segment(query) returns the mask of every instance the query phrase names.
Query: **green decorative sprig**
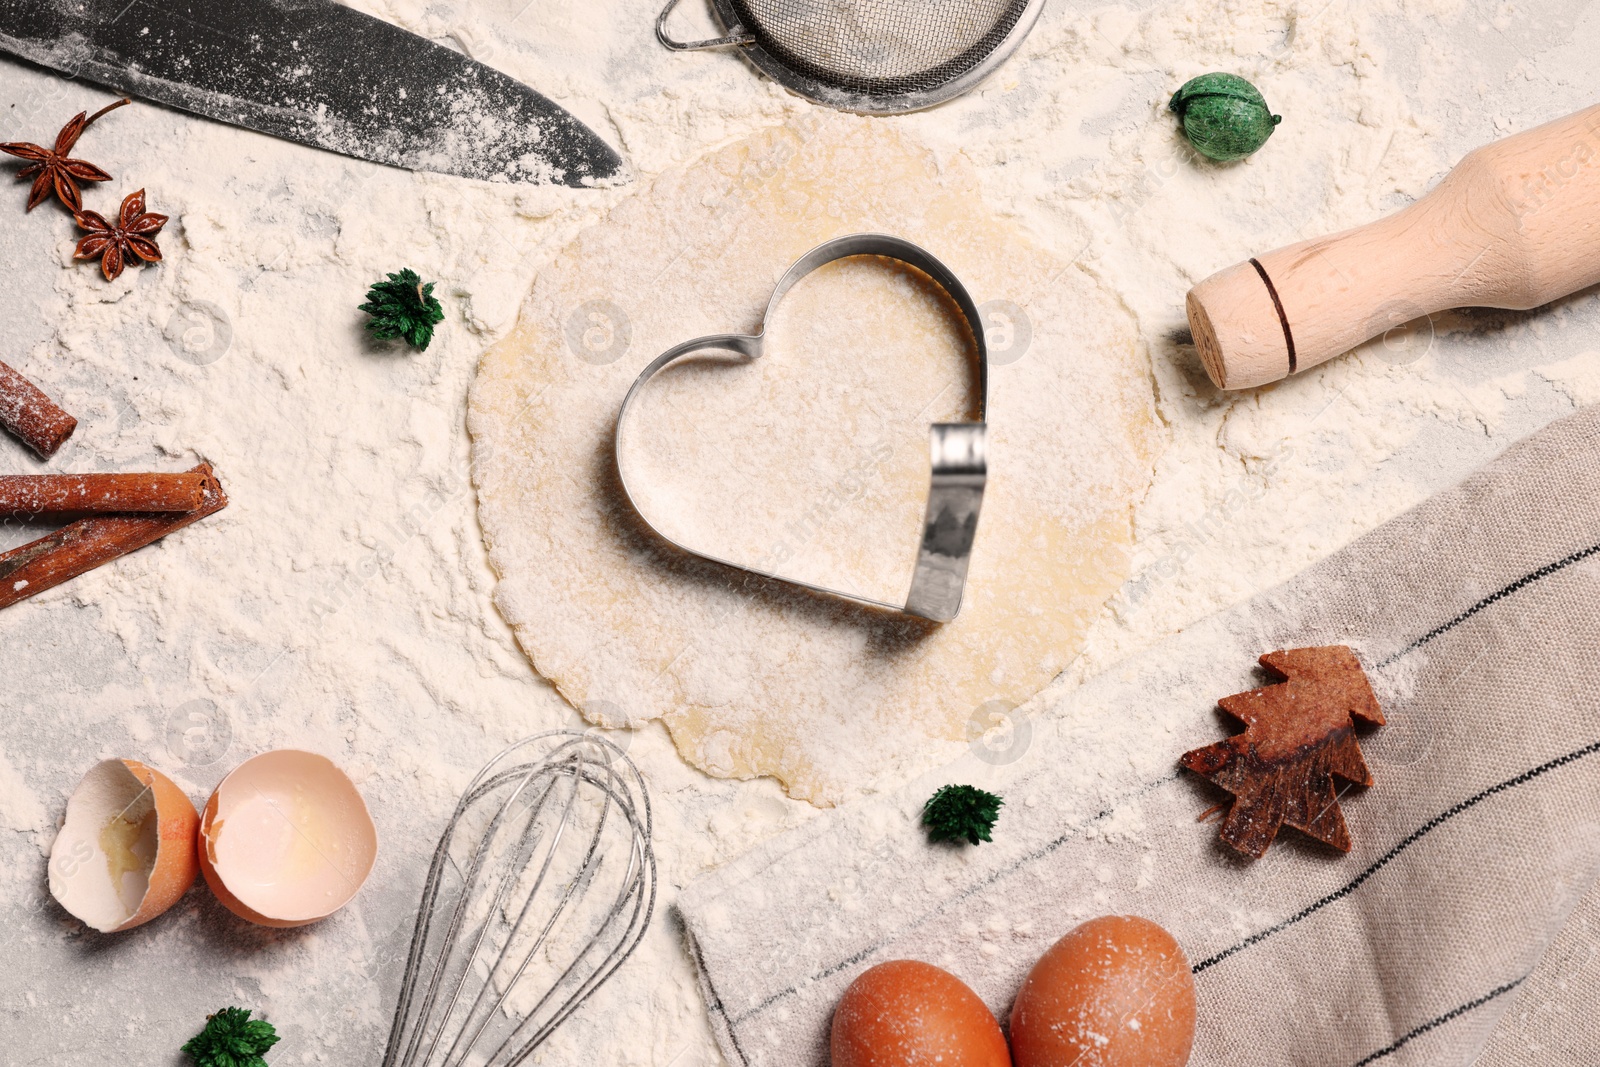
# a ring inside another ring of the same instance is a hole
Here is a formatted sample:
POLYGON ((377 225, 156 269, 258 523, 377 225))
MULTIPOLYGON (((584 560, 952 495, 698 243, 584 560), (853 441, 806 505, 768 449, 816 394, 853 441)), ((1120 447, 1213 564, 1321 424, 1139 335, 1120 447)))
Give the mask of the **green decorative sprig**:
POLYGON ((210 1016, 203 1031, 185 1044, 181 1050, 192 1058, 198 1067, 267 1067, 263 1055, 280 1040, 273 1026, 264 1020, 250 1020, 250 1010, 229 1006, 210 1016))
POLYGON ((387 280, 374 283, 367 292, 367 301, 358 308, 371 316, 366 326, 380 340, 402 338, 418 350, 425 350, 431 340, 434 325, 444 319, 442 305, 431 295, 435 283, 424 284, 414 271, 407 268, 387 275, 387 280))
POLYGON ((1004 802, 1000 796, 968 785, 946 785, 937 790, 924 806, 922 813, 922 824, 928 829, 930 842, 966 840, 974 845, 991 840, 991 831, 997 820, 1000 808, 1004 802))

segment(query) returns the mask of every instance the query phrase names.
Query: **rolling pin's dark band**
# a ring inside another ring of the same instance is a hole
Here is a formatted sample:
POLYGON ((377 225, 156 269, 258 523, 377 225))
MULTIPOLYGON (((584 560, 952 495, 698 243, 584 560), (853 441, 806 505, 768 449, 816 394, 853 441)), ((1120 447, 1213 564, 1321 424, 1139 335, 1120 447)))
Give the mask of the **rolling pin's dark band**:
POLYGON ((1288 359, 1288 374, 1295 373, 1297 365, 1296 350, 1291 328, 1276 288, 1262 265, 1257 259, 1251 257, 1250 262, 1267 288, 1282 327, 1286 344, 1288 359))

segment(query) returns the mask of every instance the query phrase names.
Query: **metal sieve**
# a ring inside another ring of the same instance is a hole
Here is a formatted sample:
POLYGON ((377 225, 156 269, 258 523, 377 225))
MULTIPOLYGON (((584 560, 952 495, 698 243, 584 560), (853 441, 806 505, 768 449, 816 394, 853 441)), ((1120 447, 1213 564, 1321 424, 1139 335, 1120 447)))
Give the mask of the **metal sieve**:
POLYGON ((680 51, 735 46, 760 70, 794 92, 827 106, 863 114, 892 114, 930 107, 968 91, 1015 50, 1037 19, 1044 0, 710 0, 711 7, 726 36, 696 41, 677 41, 667 32, 666 21, 679 0, 668 0, 656 22, 656 35, 665 47, 680 51))

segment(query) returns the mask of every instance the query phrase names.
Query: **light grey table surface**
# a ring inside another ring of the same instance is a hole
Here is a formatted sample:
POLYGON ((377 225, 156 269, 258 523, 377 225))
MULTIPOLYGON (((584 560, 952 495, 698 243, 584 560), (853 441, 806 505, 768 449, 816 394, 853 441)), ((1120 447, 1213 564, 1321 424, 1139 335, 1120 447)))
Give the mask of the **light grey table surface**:
MULTIPOLYGON (((262 953, 292 951, 325 1015, 276 1016, 285 1038, 272 1063, 376 1064, 425 860, 446 811, 437 785, 420 811, 404 774, 378 774, 364 787, 386 837, 381 873, 347 912, 305 935, 245 928, 197 887, 176 911, 137 935, 105 938, 86 931, 48 899, 40 836, 0 790, 0 1064, 179 1064, 177 1045, 223 1002, 277 1007, 253 976, 262 953)), ((209 701, 240 739, 273 736, 264 726, 284 691, 272 649, 235 647, 225 635, 177 646, 129 638, 146 625, 59 597, 0 612, 0 753, 53 825, 73 784, 92 760, 111 754, 141 756, 179 769, 200 800, 232 758, 187 764, 180 731, 192 701, 209 701), (203 677, 229 677, 229 695, 213 700, 203 677), (204 654, 211 667, 198 673, 191 658, 204 654)), ((1498 95, 1495 113, 1433 113, 1439 102, 1419 99, 1456 153, 1496 137, 1495 117, 1521 125, 1600 101, 1592 60, 1600 54, 1600 21, 1595 4, 1550 0, 1515 7, 1492 0, 1464 0, 1465 15, 1384 21, 1388 62, 1403 75, 1424 49, 1453 49, 1498 95), (1488 23, 1510 11, 1502 29, 1488 23)), ((468 559, 477 576, 468 586, 471 641, 429 629, 382 590, 365 592, 348 607, 375 641, 435 640, 442 679, 492 655, 490 727, 472 728, 443 712, 438 733, 400 740, 405 763, 426 760, 458 784, 505 740, 511 723, 552 727, 576 720, 515 650, 487 599, 491 583, 481 559, 468 559)), ((0 180, 0 359, 34 351, 69 323, 69 307, 56 282, 68 225, 21 214, 24 188, 0 180)), ((1536 330, 1539 316, 1483 315, 1481 330, 1438 337, 1435 357, 1466 387, 1538 363, 1600 349, 1600 303, 1590 293, 1568 301, 1560 329, 1536 330)), ((1433 487, 1447 485, 1520 436, 1573 409, 1566 396, 1536 384, 1507 401, 1494 433, 1428 418, 1407 449, 1381 460, 1385 470, 1433 487)), ((119 375, 62 361, 55 365, 57 393, 102 398, 94 414, 115 420, 115 461, 129 470, 163 457, 141 437, 163 429, 163 410, 147 391, 132 397, 119 375)), ((638 737, 634 749, 663 792, 679 797, 672 827, 692 827, 768 787, 704 783, 681 766, 658 729, 638 737)), ((416 362, 437 398, 437 422, 453 435, 429 468, 461 481, 468 461, 462 414, 475 343, 466 340, 416 362)), ((37 105, 55 91, 56 75, 0 58, 0 140, 47 138, 78 104, 37 105)), ((154 380, 169 391, 235 388, 257 369, 241 358, 220 363, 209 377, 183 374, 158 325, 132 326, 124 374, 154 380)), ((107 139, 138 133, 153 150, 180 151, 201 119, 147 105, 107 139)), ((637 22, 637 43, 606 57, 608 63, 664 66, 648 36, 649 4, 605 3, 593 15, 637 22)), ((364 710, 343 706, 306 726, 310 744, 346 749, 355 763, 382 762, 385 752, 351 750, 344 733, 364 710)), ((427 706, 443 702, 434 678, 399 678, 387 698, 427 706)), ((372 397, 418 397, 417 383, 386 367, 371 371, 372 397)), ((464 537, 477 531, 470 493, 457 493, 438 520, 464 537)), ((597 1062, 619 1062, 634 1039, 595 1028, 591 1044, 597 1062)), ((8 438, 0 440, 0 473, 45 470, 8 438)), ((708 1063, 702 1046, 683 1047, 643 1056, 636 1062, 708 1063)), ((88 468, 112 432, 103 425, 66 458, 88 468)), ((331 340, 326 359, 369 360, 354 332, 331 340)), ((307 150, 297 165, 328 170, 363 166, 307 150)), ((677 951, 674 936, 662 921, 655 960, 677 951)), ((609 83, 599 69, 584 90, 603 97, 609 83)), ((23 532, 0 529, 0 549, 22 543, 23 532)), ((466 17, 466 0, 452 0, 441 18, 466 17)), ((378 179, 384 188, 404 186, 409 177, 394 172, 378 179)), ((193 168, 226 167, 235 161, 196 158, 193 168)), ((292 315, 291 289, 281 287, 281 314, 292 315)), ((679 960, 670 977, 687 982, 688 965, 679 960)), ((272 284, 241 275, 239 287, 272 284)), ((654 91, 638 80, 620 91, 654 91)))

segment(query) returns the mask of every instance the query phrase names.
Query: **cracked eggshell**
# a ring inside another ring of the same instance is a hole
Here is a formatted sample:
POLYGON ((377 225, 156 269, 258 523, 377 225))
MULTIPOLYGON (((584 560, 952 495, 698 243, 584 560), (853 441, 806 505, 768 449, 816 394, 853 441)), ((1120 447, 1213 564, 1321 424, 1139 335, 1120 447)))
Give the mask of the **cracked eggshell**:
POLYGON ((152 920, 175 904, 195 881, 198 865, 195 836, 199 818, 193 803, 167 776, 133 759, 111 759, 96 764, 85 775, 68 800, 65 822, 50 851, 49 886, 53 897, 71 914, 100 932, 122 932, 152 920))
POLYGON ((373 868, 378 848, 376 830, 365 802, 349 777, 325 756, 287 748, 252 757, 225 777, 210 797, 201 819, 198 838, 200 867, 210 888, 229 910, 252 923, 282 928, 306 925, 330 916, 353 898, 373 868))

